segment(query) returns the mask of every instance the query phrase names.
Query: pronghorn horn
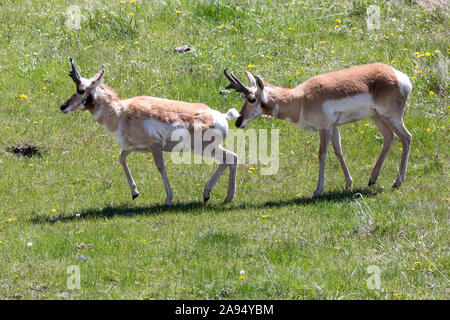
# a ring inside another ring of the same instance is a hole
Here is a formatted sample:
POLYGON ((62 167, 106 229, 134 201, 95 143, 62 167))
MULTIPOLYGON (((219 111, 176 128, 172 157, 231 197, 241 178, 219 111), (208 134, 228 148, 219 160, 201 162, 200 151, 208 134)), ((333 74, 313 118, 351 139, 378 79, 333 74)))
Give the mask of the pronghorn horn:
POLYGON ((81 77, 77 70, 72 58, 70 58, 70 62, 71 62, 72 69, 69 73, 69 75, 77 85, 81 83, 81 77))
POLYGON ((247 95, 251 92, 250 91, 237 77, 236 78, 232 72, 231 73, 231 77, 227 72, 227 68, 226 70, 225 68, 224 73, 226 77, 230 82, 230 84, 225 88, 228 89, 233 89, 237 92, 241 92, 247 95))

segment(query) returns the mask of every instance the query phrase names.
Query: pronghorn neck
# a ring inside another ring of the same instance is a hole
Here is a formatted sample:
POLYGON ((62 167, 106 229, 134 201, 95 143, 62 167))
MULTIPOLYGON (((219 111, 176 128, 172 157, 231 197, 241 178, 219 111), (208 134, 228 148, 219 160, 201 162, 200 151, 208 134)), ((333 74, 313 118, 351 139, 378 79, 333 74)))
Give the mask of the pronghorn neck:
POLYGON ((91 97, 90 102, 86 105, 86 109, 90 111, 93 115, 96 121, 100 124, 104 126, 111 132, 116 131, 119 123, 120 118, 120 114, 122 110, 122 105, 120 100, 114 90, 103 84, 98 87, 91 93, 91 97))
POLYGON ((277 118, 285 120, 292 121, 291 115, 293 111, 292 108, 298 108, 299 104, 300 96, 298 90, 294 90, 297 88, 288 88, 280 87, 272 85, 269 85, 264 88, 263 96, 261 100, 262 104, 263 113, 277 118))

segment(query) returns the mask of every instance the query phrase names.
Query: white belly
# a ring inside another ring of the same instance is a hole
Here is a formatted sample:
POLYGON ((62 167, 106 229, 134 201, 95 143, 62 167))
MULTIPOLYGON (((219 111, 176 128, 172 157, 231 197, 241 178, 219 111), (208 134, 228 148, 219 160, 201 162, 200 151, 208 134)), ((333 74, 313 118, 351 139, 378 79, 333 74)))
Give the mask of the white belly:
POLYGON ((368 93, 363 93, 351 97, 335 100, 328 100, 324 102, 322 106, 325 114, 334 125, 341 125, 350 122, 358 121, 372 116, 375 114, 375 104, 372 98, 372 95, 368 93))

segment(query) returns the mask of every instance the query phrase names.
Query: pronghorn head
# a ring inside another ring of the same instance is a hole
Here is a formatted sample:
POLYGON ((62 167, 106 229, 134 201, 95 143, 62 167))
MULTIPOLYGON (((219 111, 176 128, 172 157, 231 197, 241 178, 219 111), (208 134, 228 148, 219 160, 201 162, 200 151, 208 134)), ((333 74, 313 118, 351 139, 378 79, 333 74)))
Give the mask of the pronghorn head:
POLYGON ((262 80, 257 76, 252 75, 251 73, 246 71, 247 77, 252 87, 246 87, 231 71, 231 75, 228 75, 227 70, 225 68, 224 73, 226 77, 231 83, 225 88, 229 89, 233 89, 237 92, 240 92, 244 100, 244 103, 239 116, 235 123, 236 127, 241 128, 245 128, 249 122, 255 118, 263 113, 262 101, 264 89, 264 84, 262 80))
POLYGON ((97 74, 92 78, 88 79, 81 77, 71 57, 70 60, 72 69, 69 73, 69 75, 76 84, 76 92, 69 97, 61 106, 60 108, 63 113, 70 113, 79 110, 85 110, 85 106, 90 103, 95 95, 96 88, 100 85, 103 79, 104 71, 103 65, 97 74))

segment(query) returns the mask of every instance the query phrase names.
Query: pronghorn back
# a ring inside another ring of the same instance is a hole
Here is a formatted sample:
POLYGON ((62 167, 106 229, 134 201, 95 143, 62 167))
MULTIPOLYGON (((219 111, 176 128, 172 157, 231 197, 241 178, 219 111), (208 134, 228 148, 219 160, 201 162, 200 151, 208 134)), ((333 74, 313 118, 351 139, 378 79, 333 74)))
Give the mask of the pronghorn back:
POLYGON ((305 99, 311 101, 318 101, 335 100, 354 96, 358 94, 368 93, 372 95, 374 101, 376 102, 383 99, 387 92, 390 94, 397 94, 399 99, 405 98, 399 88, 399 80, 396 74, 395 69, 390 66, 379 63, 356 66, 341 70, 323 74, 314 77, 297 87, 303 91, 305 99))
POLYGON ((198 103, 191 103, 146 96, 141 96, 121 101, 127 111, 125 111, 129 119, 144 120, 152 119, 172 125, 182 126, 191 129, 195 127, 199 127, 204 130, 206 130, 214 127, 214 118, 210 108, 204 104, 198 103))

